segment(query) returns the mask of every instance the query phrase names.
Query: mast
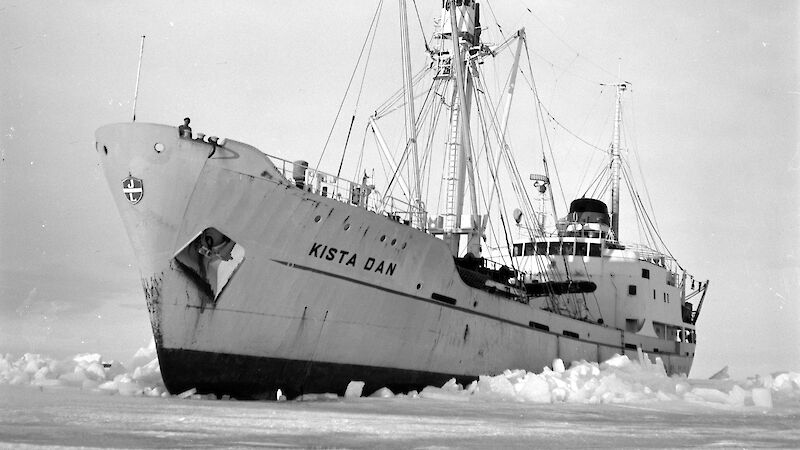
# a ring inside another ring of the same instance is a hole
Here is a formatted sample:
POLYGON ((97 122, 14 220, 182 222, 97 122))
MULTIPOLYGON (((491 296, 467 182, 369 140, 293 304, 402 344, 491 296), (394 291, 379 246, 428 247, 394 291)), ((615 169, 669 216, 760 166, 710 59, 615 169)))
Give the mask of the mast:
POLYGON ((620 180, 620 132, 622 116, 621 115, 621 108, 622 94, 627 88, 627 83, 619 83, 615 85, 617 89, 616 98, 615 116, 611 156, 612 197, 611 226, 614 237, 619 242, 619 216, 620 180))
POLYGON ((423 217, 421 197, 421 186, 419 172, 419 166, 416 136, 416 118, 414 110, 414 102, 412 72, 411 71, 410 48, 405 0, 399 0, 400 12, 402 55, 404 69, 405 95, 405 108, 407 136, 407 148, 409 148, 412 158, 412 166, 410 171, 413 183, 413 188, 412 196, 413 202, 411 214, 412 218, 412 226, 422 230, 425 226, 425 221, 423 217))
POLYGON ((453 0, 447 0, 444 17, 442 34, 447 34, 446 26, 448 21, 450 26, 449 34, 452 41, 453 54, 450 59, 451 75, 455 74, 455 83, 451 108, 450 159, 448 170, 448 184, 446 206, 449 225, 445 229, 452 253, 456 256, 459 252, 460 235, 463 231, 461 227, 461 218, 463 211, 465 192, 465 175, 469 176, 473 220, 471 224, 470 239, 468 239, 468 251, 476 256, 480 255, 479 242, 475 237, 477 202, 472 160, 470 121, 471 97, 473 83, 466 59, 469 46, 479 41, 476 9, 477 5, 469 1, 457 2, 453 0))

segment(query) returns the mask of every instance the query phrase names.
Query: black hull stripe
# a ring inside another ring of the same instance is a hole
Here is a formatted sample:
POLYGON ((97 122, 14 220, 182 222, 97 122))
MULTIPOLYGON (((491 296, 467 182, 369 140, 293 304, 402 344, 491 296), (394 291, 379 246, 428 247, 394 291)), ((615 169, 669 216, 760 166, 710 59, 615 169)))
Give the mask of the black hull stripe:
POLYGON ((431 385, 440 386, 452 378, 465 385, 478 377, 412 370, 349 364, 320 362, 240 355, 179 349, 159 348, 158 353, 163 380, 170 393, 176 395, 194 387, 200 393, 228 394, 238 398, 275 399, 275 393, 279 388, 289 398, 306 393, 335 393, 343 396, 349 381, 365 381, 363 395, 368 395, 383 387, 387 387, 395 393, 404 393, 431 385))

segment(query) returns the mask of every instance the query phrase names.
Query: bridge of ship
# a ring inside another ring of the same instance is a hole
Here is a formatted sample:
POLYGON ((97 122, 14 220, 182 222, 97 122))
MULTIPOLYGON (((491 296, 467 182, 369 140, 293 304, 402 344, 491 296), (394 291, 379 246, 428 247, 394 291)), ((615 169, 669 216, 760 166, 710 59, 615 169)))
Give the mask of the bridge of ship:
MULTIPOLYGON (((513 244, 512 256, 516 258, 539 257, 553 258, 570 256, 585 258, 615 257, 619 261, 642 262, 666 269, 666 284, 673 287, 680 288, 682 269, 672 257, 646 246, 630 243, 621 243, 611 238, 610 234, 604 231, 588 230, 580 232, 570 232, 541 237, 535 240, 513 244)), ((688 301, 683 303, 690 308, 683 313, 683 327, 653 321, 654 329, 660 339, 674 339, 678 342, 695 343, 694 323, 698 313, 688 301)), ((692 280, 690 293, 685 300, 702 291, 703 285, 692 280)), ((646 270, 649 279, 649 271, 643 268, 643 277, 646 270)))
POLYGON ((563 256, 596 257, 625 256, 613 251, 630 251, 640 261, 646 262, 666 269, 670 275, 667 283, 673 286, 677 285, 679 268, 677 264, 673 258, 658 251, 639 244, 623 243, 607 238, 607 233, 596 231, 590 231, 580 234, 545 236, 533 241, 513 244, 512 256, 516 257, 537 256, 563 256))

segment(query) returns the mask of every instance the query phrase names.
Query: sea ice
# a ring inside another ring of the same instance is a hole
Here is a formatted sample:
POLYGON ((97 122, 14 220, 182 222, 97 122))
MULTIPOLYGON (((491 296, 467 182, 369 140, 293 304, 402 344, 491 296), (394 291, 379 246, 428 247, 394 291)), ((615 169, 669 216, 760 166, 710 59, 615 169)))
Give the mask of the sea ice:
MULTIPOLYGON (((616 355, 601 363, 581 361, 573 363, 567 368, 562 360, 558 359, 538 373, 521 370, 507 370, 497 375, 481 375, 478 380, 464 387, 452 379, 440 387, 428 386, 420 392, 394 393, 385 387, 371 393, 363 391, 365 384, 360 381, 351 381, 346 388, 345 398, 356 398, 366 395, 375 398, 394 398, 459 401, 602 404, 624 404, 670 402, 685 402, 692 405, 703 404, 719 408, 772 408, 776 405, 800 403, 800 374, 788 372, 753 377, 742 381, 731 380, 725 368, 707 380, 692 379, 681 376, 667 376, 660 358, 653 363, 645 356, 640 362, 623 355, 616 355)), ((151 344, 137 351, 128 367, 116 362, 104 362, 100 354, 84 353, 67 360, 57 360, 29 353, 15 359, 11 354, 0 355, 0 384, 37 386, 43 389, 66 386, 98 393, 127 396, 169 396, 162 383, 155 345, 151 344)), ((201 395, 193 388, 177 396, 185 399, 216 398, 211 395, 201 395)), ((333 394, 306 394, 300 400, 330 400, 336 398, 333 394)))
POLYGON ((345 392, 345 398, 357 398, 362 396, 363 390, 365 383, 361 381, 351 381, 348 385, 345 392))

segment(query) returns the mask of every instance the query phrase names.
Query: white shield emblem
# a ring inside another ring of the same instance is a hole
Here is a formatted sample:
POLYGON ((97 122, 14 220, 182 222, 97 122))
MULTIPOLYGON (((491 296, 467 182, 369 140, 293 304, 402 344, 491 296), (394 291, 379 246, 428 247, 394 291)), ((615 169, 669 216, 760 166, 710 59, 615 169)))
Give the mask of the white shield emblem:
POLYGON ((143 184, 141 179, 136 178, 132 176, 129 176, 122 181, 123 193, 127 199, 129 201, 133 204, 137 204, 141 200, 143 196, 143 184))

